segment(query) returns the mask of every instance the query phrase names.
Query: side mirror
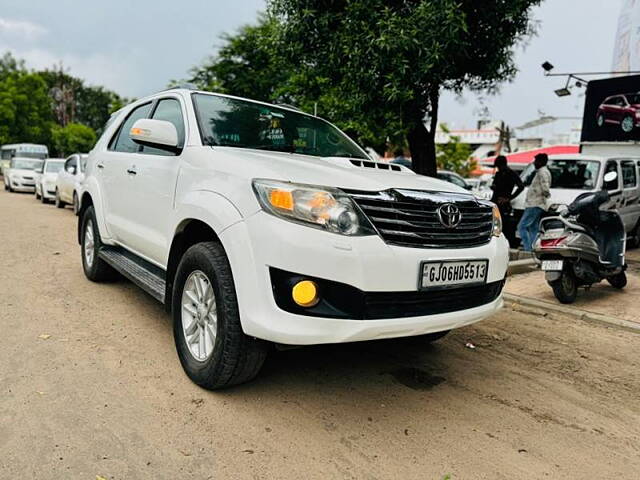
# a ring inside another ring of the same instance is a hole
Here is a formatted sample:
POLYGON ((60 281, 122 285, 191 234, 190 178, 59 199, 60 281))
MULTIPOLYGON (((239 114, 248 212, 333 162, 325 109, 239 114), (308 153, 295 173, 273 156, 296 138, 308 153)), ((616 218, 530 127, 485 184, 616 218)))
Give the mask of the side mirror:
POLYGON ((71 166, 67 167, 66 171, 72 175, 75 175, 76 173, 76 167, 74 166, 71 166))
POLYGON ((469 190, 469 191, 473 189, 472 185, 471 185, 467 183, 466 183, 464 188, 467 190, 469 190))
POLYGON ((178 143, 178 135, 175 126, 170 122, 161 120, 149 119, 139 119, 134 124, 129 133, 132 140, 138 144, 164 150, 175 153, 179 152, 178 143))

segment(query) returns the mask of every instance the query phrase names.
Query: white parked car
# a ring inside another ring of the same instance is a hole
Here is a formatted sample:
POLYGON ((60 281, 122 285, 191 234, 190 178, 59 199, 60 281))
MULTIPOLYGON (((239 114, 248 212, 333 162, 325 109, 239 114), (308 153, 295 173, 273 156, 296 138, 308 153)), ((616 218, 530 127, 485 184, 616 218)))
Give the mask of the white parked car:
POLYGON ((42 159, 15 157, 10 160, 9 167, 4 169, 4 189, 13 192, 35 192, 35 184, 36 170, 40 169, 43 163, 42 159))
MULTIPOLYGON (((551 197, 549 201, 549 211, 557 212, 573 202, 580 194, 605 189, 611 192, 619 192, 605 208, 617 210, 622 217, 629 240, 629 246, 636 247, 640 245, 640 181, 638 167, 638 158, 627 158, 603 157, 578 154, 574 155, 561 155, 549 157, 548 167, 552 175, 551 197), (618 175, 613 184, 607 184, 604 180, 604 174, 614 170, 618 175)), ((516 216, 521 216, 525 206, 526 188, 524 193, 518 196, 512 203, 516 216)), ((530 185, 535 173, 535 167, 531 164, 523 170, 521 177, 526 186, 530 185)))
POLYGON ((63 168, 65 161, 64 159, 48 158, 37 172, 35 179, 35 193, 36 199, 40 199, 42 203, 46 203, 55 199, 56 182, 59 172, 63 168))
POLYGON ((59 208, 63 208, 68 204, 72 205, 75 213, 77 214, 79 210, 79 201, 78 192, 81 184, 84 179, 87 158, 87 154, 81 154, 77 153, 68 157, 64 163, 64 167, 59 174, 56 182, 55 199, 55 205, 59 208))
POLYGON ((261 368, 270 343, 296 345, 346 342, 421 335, 430 340, 444 336, 447 331, 485 319, 502 307, 502 293, 508 262, 508 247, 497 208, 450 183, 417 175, 401 166, 371 161, 364 151, 333 125, 319 118, 288 108, 222 95, 175 88, 140 100, 118 112, 89 156, 82 194, 78 236, 85 275, 92 281, 103 281, 119 271, 160 301, 172 315, 176 350, 186 373, 197 384, 213 390, 251 380, 261 368))

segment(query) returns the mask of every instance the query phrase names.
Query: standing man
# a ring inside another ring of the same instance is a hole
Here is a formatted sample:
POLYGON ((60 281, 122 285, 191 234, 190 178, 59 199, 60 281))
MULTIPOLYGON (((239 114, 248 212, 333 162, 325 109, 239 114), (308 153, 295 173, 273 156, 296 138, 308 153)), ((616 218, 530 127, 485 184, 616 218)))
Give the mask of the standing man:
POLYGON ((534 163, 536 170, 535 176, 527 192, 525 208, 522 218, 518 226, 518 230, 523 244, 523 249, 528 252, 532 251, 534 242, 539 231, 539 224, 541 219, 547 208, 548 202, 550 198, 550 192, 552 176, 550 172, 546 166, 548 162, 548 157, 546 153, 541 153, 535 156, 534 163))
POLYGON ((512 210, 511 205, 511 201, 520 195, 524 189, 524 184, 518 174, 508 167, 507 157, 500 155, 495 159, 494 166, 497 170, 491 188, 493 192, 491 199, 499 208, 503 221, 505 235, 511 244, 514 245, 515 237, 515 224, 510 218, 512 210))

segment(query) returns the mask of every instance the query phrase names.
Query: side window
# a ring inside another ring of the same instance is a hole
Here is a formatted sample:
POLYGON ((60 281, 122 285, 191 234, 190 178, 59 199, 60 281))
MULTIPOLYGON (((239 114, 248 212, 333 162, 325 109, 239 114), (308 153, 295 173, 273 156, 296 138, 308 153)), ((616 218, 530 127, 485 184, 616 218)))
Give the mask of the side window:
MULTIPOLYGON (((176 128, 178 136, 178 147, 184 146, 185 136, 185 127, 180 103, 177 99, 167 98, 168 99, 163 99, 158 102, 151 118, 157 120, 162 120, 172 123, 176 128)), ((144 146, 142 152, 144 153, 158 155, 173 155, 175 154, 165 150, 144 146)))
POLYGON ((66 161, 65 166, 65 171, 69 172, 70 173, 75 173, 77 170, 77 158, 76 156, 72 156, 66 161))
POLYGON ((633 161, 626 160, 621 162, 621 166, 623 182, 623 188, 635 188, 637 185, 637 174, 636 167, 633 161))
MULTIPOLYGON (((611 182, 604 182, 603 189, 610 191, 614 191, 619 189, 620 181, 619 176, 617 179, 611 182)), ((618 172, 617 165, 617 161, 608 161, 604 173, 605 175, 610 172, 618 172)))
POLYGON ((139 119, 148 117, 151 107, 151 103, 147 103, 134 109, 119 128, 118 132, 112 141, 109 149, 117 152, 134 153, 138 152, 139 146, 130 137, 130 131, 134 123, 139 119))

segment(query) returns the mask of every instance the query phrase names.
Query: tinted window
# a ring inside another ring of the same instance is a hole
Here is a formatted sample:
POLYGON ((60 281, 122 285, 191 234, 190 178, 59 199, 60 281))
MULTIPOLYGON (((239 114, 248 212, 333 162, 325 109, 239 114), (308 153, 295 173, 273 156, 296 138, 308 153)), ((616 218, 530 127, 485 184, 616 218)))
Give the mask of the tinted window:
MULTIPOLYGON (((167 121, 173 124, 176 128, 178 136, 178 148, 184 146, 185 132, 184 122, 179 101, 175 99, 164 99, 159 101, 155 110, 152 116, 153 119, 167 121)), ((145 146, 142 151, 147 154, 166 155, 174 155, 174 153, 163 150, 145 146)))
MULTIPOLYGON (((609 182, 604 182, 603 188, 609 191, 614 191, 619 189, 619 176, 615 181, 609 182)), ((617 165, 617 161, 608 161, 605 170, 604 175, 610 172, 618 172, 617 165)))
POLYGON ((203 142, 209 145, 287 152, 324 157, 337 157, 368 158, 350 139, 337 129, 322 119, 294 111, 269 105, 265 105, 243 100, 195 93, 193 97, 203 142))
POLYGON ((636 187, 637 183, 637 174, 636 167, 633 161, 621 161, 621 167, 623 180, 623 184, 624 188, 631 188, 636 187))
POLYGON ((45 167, 45 171, 48 173, 56 173, 60 171, 64 165, 63 162, 47 162, 45 167))
POLYGON ((599 162, 582 160, 554 160, 549 162, 548 168, 552 176, 552 188, 591 190, 595 188, 600 166, 599 162))
POLYGON ((130 137, 130 131, 134 123, 141 118, 147 118, 150 112, 151 107, 151 103, 146 104, 138 107, 131 112, 120 128, 116 139, 112 143, 110 149, 115 151, 122 152, 133 153, 138 152, 139 146, 130 137))
POLYGON ((73 156, 66 161, 65 166, 65 170, 69 171, 69 169, 74 168, 77 170, 77 157, 75 156, 73 156))

